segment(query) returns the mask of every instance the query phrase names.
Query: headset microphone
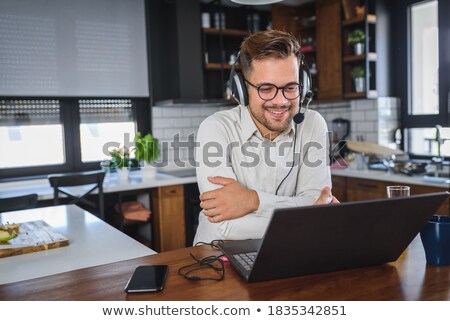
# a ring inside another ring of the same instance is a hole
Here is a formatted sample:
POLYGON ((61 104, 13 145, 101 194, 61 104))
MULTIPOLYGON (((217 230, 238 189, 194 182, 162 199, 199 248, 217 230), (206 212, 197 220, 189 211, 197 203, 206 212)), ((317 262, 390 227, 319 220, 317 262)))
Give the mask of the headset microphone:
POLYGON ((299 112, 293 117, 293 121, 297 124, 298 124, 302 123, 305 118, 305 114, 308 109, 308 108, 313 96, 313 93, 310 91, 306 93, 305 98, 307 100, 306 105, 304 108, 302 103, 299 109, 299 112))

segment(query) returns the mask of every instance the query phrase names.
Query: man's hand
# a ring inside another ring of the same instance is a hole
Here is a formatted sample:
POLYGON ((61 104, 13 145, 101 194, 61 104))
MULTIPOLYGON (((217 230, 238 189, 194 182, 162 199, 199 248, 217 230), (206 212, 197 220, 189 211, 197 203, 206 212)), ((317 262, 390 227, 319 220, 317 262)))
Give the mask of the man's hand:
POLYGON ((325 187, 324 187, 321 193, 321 194, 314 204, 314 205, 318 205, 332 203, 340 203, 331 193, 331 188, 327 186, 325 187))
POLYGON ((226 220, 238 218, 257 210, 259 206, 259 198, 256 192, 243 186, 233 179, 219 176, 214 177, 208 177, 209 182, 224 186, 220 188, 200 194, 200 207, 204 209, 204 213, 208 218, 209 221, 215 223, 226 220))

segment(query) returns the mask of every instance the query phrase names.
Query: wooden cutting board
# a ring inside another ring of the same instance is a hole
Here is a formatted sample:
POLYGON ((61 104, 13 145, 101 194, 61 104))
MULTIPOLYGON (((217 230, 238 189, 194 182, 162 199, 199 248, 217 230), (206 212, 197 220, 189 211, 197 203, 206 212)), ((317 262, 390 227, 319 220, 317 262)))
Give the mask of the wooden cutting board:
POLYGON ((61 247, 69 245, 69 241, 66 237, 42 220, 20 223, 19 232, 18 236, 6 242, 0 242, 0 258, 23 254, 45 250, 61 247))
POLYGON ((406 153, 401 150, 392 149, 385 146, 380 145, 373 143, 367 142, 353 141, 348 141, 346 142, 348 149, 354 152, 360 153, 368 155, 374 155, 384 157, 388 157, 394 155, 403 155, 406 153))

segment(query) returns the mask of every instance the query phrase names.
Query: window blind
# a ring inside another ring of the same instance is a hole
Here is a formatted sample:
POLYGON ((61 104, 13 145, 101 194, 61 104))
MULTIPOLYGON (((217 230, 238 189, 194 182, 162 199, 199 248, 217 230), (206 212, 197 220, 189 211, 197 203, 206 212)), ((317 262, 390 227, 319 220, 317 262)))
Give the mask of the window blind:
POLYGON ((144 0, 28 0, 0 0, 0 96, 56 97, 149 97, 145 11, 144 0))
POLYGON ((0 126, 13 126, 32 125, 55 124, 60 124, 60 104, 59 100, 0 100, 0 126))
POLYGON ((134 122, 133 111, 133 103, 131 99, 80 99, 79 101, 80 119, 81 123, 123 122, 134 122))

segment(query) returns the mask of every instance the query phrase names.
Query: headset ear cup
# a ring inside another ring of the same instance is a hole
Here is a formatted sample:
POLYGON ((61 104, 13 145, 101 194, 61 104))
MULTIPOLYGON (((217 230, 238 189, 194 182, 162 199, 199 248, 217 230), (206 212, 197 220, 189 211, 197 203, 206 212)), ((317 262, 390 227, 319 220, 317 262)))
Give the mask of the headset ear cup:
POLYGON ((301 99, 302 103, 307 95, 309 96, 312 93, 311 88, 312 84, 311 83, 311 77, 308 66, 305 61, 302 64, 302 68, 300 68, 300 73, 302 88, 301 99))
POLYGON ((233 64, 233 66, 230 73, 230 82, 232 94, 237 101, 240 105, 247 106, 248 104, 248 96, 247 89, 245 85, 244 77, 243 77, 242 73, 235 70, 235 66, 233 64))

